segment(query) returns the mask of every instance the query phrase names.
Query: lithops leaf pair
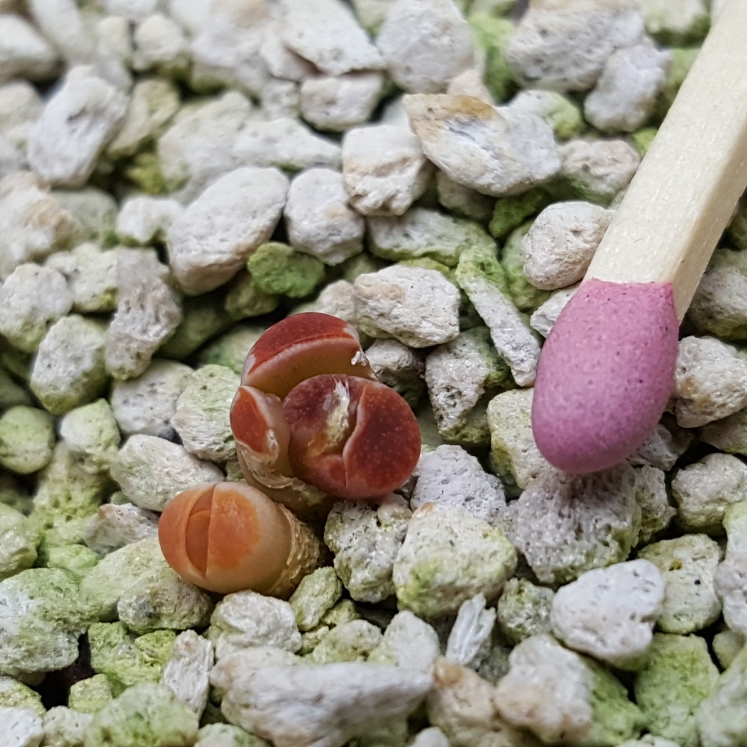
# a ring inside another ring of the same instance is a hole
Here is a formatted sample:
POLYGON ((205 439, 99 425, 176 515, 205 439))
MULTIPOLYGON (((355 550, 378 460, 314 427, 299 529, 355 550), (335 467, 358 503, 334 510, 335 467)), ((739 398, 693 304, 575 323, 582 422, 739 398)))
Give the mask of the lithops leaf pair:
MULTIPOLYGON (((355 500, 381 497, 401 486, 411 475, 420 455, 420 436, 417 422, 407 403, 393 390, 378 382, 366 359, 353 326, 334 316, 312 312, 292 316, 271 327, 255 344, 248 356, 231 413, 231 423, 246 481, 274 491, 271 495, 295 510, 318 491, 327 496, 355 500)), ((318 497, 312 505, 326 502, 318 497)))
POLYGON ((325 550, 311 529, 282 505, 273 501, 257 489, 236 481, 196 486, 179 494, 166 506, 159 523, 159 540, 165 559, 184 578, 202 588, 221 593, 251 589, 267 595, 288 598, 303 577, 320 565, 325 550))

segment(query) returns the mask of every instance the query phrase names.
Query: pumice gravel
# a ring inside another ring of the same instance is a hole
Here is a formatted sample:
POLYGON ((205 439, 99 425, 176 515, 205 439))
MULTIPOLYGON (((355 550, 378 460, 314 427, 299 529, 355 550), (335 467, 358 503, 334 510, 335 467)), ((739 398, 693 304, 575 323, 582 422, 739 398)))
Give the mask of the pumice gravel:
POLYGON ((684 320, 671 402, 657 430, 626 464, 578 478, 553 470, 538 451, 530 427, 532 388, 542 342, 573 293, 723 2, 696 0, 0 0, 0 742, 5 747, 505 747, 739 747, 747 742, 747 204, 739 205, 684 320), (322 501, 307 517, 327 555, 286 600, 243 590, 221 596, 193 586, 166 564, 157 538, 159 515, 174 497, 198 484, 243 480, 228 415, 248 350, 272 323, 303 310, 337 315, 355 327, 377 377, 404 397, 421 423, 422 456, 411 480, 381 501, 322 501))

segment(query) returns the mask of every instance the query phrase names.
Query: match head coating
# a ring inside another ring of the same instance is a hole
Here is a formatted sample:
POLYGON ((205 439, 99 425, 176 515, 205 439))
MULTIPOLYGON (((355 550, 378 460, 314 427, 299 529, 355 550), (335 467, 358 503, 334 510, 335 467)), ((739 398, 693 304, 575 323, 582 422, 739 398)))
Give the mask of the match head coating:
POLYGON ((631 455, 646 439, 655 428, 671 394, 677 354, 679 323, 674 309, 672 285, 668 283, 615 283, 592 279, 583 283, 561 314, 542 348, 536 380, 532 414, 534 437, 541 452, 551 464, 569 473, 587 473, 611 467, 631 455))

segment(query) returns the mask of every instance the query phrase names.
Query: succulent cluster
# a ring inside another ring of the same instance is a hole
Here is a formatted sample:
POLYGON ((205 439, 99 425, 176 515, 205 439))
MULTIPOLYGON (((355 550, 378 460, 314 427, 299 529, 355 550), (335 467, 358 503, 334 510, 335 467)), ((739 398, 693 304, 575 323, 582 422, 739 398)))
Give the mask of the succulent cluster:
POLYGON ((250 349, 231 411, 231 427, 236 441, 239 464, 247 482, 197 486, 181 493, 168 504, 159 521, 159 538, 166 561, 186 579, 205 589, 225 593, 248 589, 287 598, 300 580, 315 568, 323 554, 313 532, 286 507, 294 508, 307 518, 324 511, 335 498, 358 500, 381 498, 403 485, 413 472, 420 456, 420 429, 411 408, 398 393, 378 381, 365 356, 355 329, 345 321, 327 314, 308 312, 291 316, 269 328, 250 349))

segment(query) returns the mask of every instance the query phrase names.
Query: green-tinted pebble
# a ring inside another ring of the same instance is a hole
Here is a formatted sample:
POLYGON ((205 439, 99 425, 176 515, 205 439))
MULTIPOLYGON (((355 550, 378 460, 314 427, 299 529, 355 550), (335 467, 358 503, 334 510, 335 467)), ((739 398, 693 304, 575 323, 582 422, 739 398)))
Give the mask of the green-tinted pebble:
POLYGON ((68 700, 68 707, 82 713, 95 713, 105 706, 113 697, 110 683, 108 677, 104 674, 96 674, 91 677, 81 680, 71 685, 68 700))
POLYGON ((248 272, 241 271, 229 285, 224 302, 224 309, 234 321, 270 313, 276 309, 280 301, 278 296, 267 294, 258 287, 253 278, 248 272))
MULTIPOLYGON (((536 187, 520 195, 501 198, 496 202, 492 218, 489 225, 489 231, 495 238, 502 239, 509 235, 513 230, 518 228, 530 217, 537 213, 550 203, 550 196, 544 189, 536 187)), ((531 224, 527 224, 526 232, 531 224)))
POLYGON ((501 262, 507 281, 510 295, 519 310, 529 312, 534 311, 551 296, 551 292, 534 287, 527 279, 523 271, 524 259, 524 253, 522 247, 522 240, 531 227, 531 222, 527 222, 512 232, 505 245, 501 255, 501 262))
POLYGON ((697 747, 698 739, 695 721, 695 713, 701 702, 711 694, 718 678, 718 671, 711 659, 706 641, 698 636, 685 636, 656 633, 648 652, 646 666, 636 676, 634 687, 635 697, 647 720, 649 730, 652 734, 672 739, 683 747, 697 747))
POLYGON ((197 716, 177 699, 164 684, 143 683, 130 688, 106 705, 94 715, 93 721, 85 731, 84 747, 191 747, 196 741, 199 724, 197 716))
POLYGON ((658 129, 654 127, 646 127, 631 134, 630 138, 635 149, 641 157, 645 156, 655 137, 658 131, 658 129))
POLYGON ((160 168, 160 161, 157 155, 153 153, 139 153, 134 158, 131 165, 125 169, 125 176, 138 187, 148 194, 155 195, 166 194, 169 190, 160 168))
POLYGON ((271 242, 262 245, 251 255, 247 263, 247 267, 257 287, 263 292, 273 295, 283 295, 293 298, 303 298, 311 294, 314 290, 325 279, 325 266, 320 260, 312 256, 298 251, 285 244, 271 242))
POLYGON ((83 578, 91 569, 97 565, 100 559, 98 554, 84 545, 78 544, 71 544, 49 548, 47 556, 47 567, 52 568, 59 568, 69 572, 79 580, 83 578))
POLYGON ((159 355, 178 360, 182 360, 188 357, 206 342, 230 328, 233 322, 231 315, 223 307, 224 300, 219 292, 195 297, 185 298, 182 303, 183 311, 182 320, 173 335, 159 351, 159 355))
POLYGON ((167 630, 160 630, 137 637, 129 633, 123 622, 114 623, 95 623, 90 627, 88 634, 91 656, 91 665, 95 671, 108 677, 113 693, 118 694, 134 684, 145 682, 159 682, 163 668, 171 653, 176 636, 175 632, 167 630))
POLYGON ((505 51, 509 41, 515 30, 514 24, 508 20, 483 14, 473 14, 468 19, 476 45, 485 52, 485 70, 483 79, 485 84, 497 102, 501 102, 507 100, 516 88, 510 68, 506 60, 505 51))

